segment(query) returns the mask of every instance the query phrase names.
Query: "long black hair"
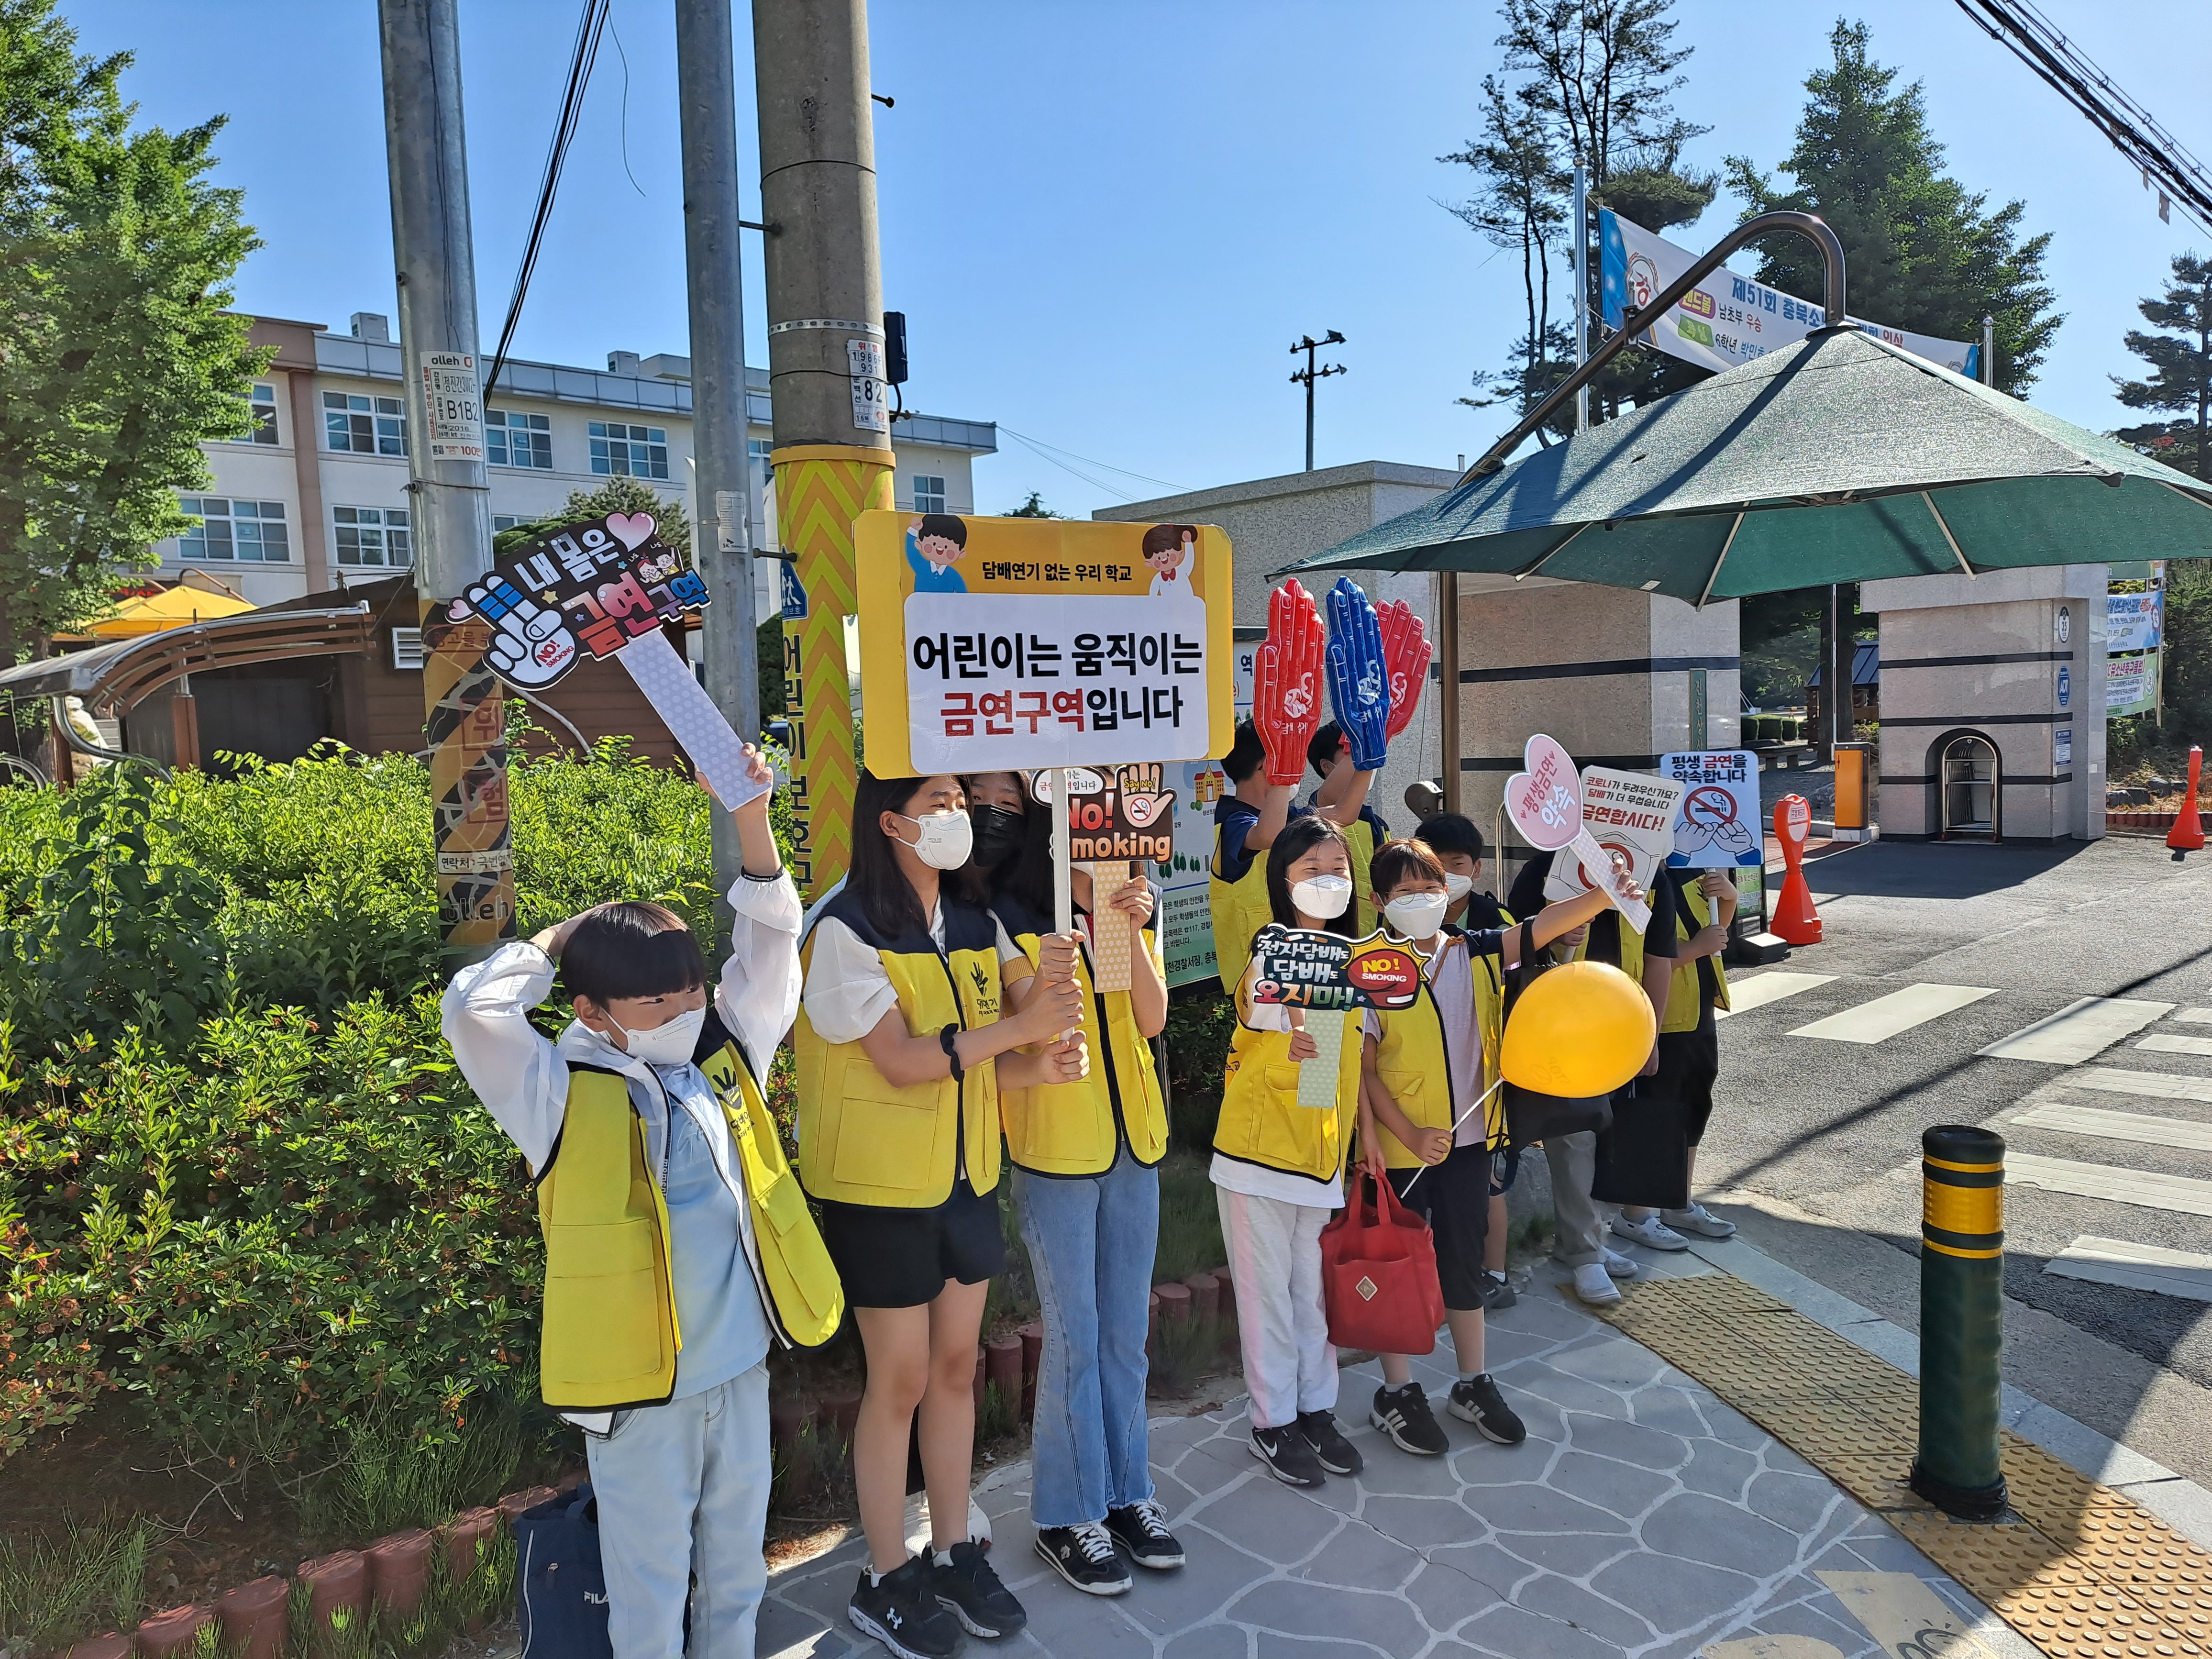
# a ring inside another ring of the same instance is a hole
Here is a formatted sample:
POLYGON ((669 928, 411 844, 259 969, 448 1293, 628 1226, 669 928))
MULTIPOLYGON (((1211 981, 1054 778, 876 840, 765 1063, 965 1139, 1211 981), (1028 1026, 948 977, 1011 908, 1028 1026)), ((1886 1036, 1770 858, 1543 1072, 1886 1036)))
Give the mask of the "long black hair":
MULTIPOLYGON (((854 893, 870 926, 890 937, 929 930, 929 920, 880 826, 880 815, 886 811, 906 815, 927 777, 910 776, 881 779, 863 769, 857 781, 853 821, 852 854, 846 886, 854 893)), ((940 872, 940 894, 944 900, 975 904, 982 901, 980 878, 971 865, 940 872)))
MULTIPOLYGON (((1273 921, 1294 928, 1299 926, 1291 900, 1287 872, 1290 866, 1317 845, 1330 841, 1346 848, 1347 858, 1346 877, 1350 878, 1348 840, 1341 828, 1316 813, 1291 818, 1268 848, 1266 880, 1273 921)), ((1325 929, 1350 938, 1354 936, 1358 895, 1338 917, 1323 923, 1325 929)))
POLYGON ((992 895, 1012 898, 1046 927, 1051 927, 1054 910, 1052 856, 1052 808, 1036 799, 1028 774, 1013 774, 1023 792, 1024 838, 1019 848, 988 875, 992 895))

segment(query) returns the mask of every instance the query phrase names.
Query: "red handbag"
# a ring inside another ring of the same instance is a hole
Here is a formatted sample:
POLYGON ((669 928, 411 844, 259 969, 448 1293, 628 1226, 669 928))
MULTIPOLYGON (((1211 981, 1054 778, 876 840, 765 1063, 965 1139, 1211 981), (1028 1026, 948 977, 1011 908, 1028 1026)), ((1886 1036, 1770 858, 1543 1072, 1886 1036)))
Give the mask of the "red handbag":
POLYGON ((1340 1347, 1401 1355, 1423 1355, 1432 1352, 1445 1315, 1432 1237, 1427 1221, 1403 1206, 1388 1182, 1376 1182, 1363 1170, 1350 1204, 1326 1225, 1321 1235, 1324 1304, 1329 1340, 1340 1347))

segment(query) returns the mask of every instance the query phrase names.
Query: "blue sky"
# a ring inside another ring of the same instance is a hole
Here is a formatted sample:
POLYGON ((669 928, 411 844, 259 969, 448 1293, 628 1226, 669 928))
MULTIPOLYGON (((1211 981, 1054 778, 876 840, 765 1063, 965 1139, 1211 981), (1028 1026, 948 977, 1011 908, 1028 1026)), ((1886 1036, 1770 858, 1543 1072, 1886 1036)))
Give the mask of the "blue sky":
MULTIPOLYGON (((897 106, 875 109, 886 305, 908 313, 914 367, 908 406, 1002 422, 1001 453, 976 465, 978 509, 1006 510, 1034 489, 1063 512, 1296 470, 1303 462, 1303 404, 1286 346, 1302 332, 1340 329, 1348 374, 1320 387, 1319 463, 1381 459, 1447 466, 1504 429, 1504 411, 1456 408, 1473 368, 1498 362, 1521 325, 1518 254, 1496 252, 1436 204, 1466 191, 1467 173, 1433 160, 1474 133, 1479 81, 1498 61, 1492 6, 1399 0, 1388 6, 1272 0, 876 0, 871 21, 873 84, 897 106), (1062 452, 1058 462, 1024 446, 1014 432, 1062 452)), ((2182 221, 2161 225, 2136 176, 2093 130, 1953 5, 1923 0, 1826 6, 1683 0, 1681 40, 1696 46, 1680 108, 1714 129, 1687 157, 1704 167, 1740 152, 1770 167, 1790 149, 1807 71, 1828 60, 1827 33, 1839 12, 1869 22, 1877 58, 1921 81, 1952 173, 1995 201, 2023 198, 2027 228, 2055 233, 2047 268, 2067 316, 2032 397, 2045 408, 2100 431, 2127 420, 2106 377, 2137 369, 2120 342, 2174 253, 2207 242, 2182 221)), ((374 0, 63 0, 87 51, 134 50, 125 86, 146 119, 179 126, 227 112, 221 168, 267 243, 240 274, 240 307, 340 328, 352 311, 394 311, 374 0)), ((683 351, 686 337, 672 14, 667 0, 619 0, 514 349, 526 358, 598 364, 611 349, 683 351)), ((463 0, 464 56, 482 331, 489 349, 503 314, 564 72, 576 6, 556 0, 463 0)), ((2202 33, 2079 0, 2041 0, 2049 16, 2200 155, 2212 156, 2211 52, 2202 33)), ((741 149, 754 158, 748 5, 738 0, 741 149)), ((747 238, 750 357, 767 359, 757 240, 747 238)), ((1736 218, 1727 197, 1674 238, 1702 248, 1736 218)), ((758 208, 756 167, 742 191, 748 216, 758 208)))

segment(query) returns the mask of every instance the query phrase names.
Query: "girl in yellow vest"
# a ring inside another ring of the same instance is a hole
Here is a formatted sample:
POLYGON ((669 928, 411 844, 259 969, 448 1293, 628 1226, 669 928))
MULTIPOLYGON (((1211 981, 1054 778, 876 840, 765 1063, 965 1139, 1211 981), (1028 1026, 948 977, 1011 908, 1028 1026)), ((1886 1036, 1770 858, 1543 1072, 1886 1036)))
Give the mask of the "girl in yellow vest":
MULTIPOLYGON (((836 1332, 844 1312, 838 1284, 757 1085, 799 1000, 799 902, 769 831, 766 792, 735 812, 744 872, 731 890, 733 949, 709 1001, 700 945, 678 916, 656 903, 602 905, 499 951, 457 975, 442 1000, 442 1025, 463 1074, 531 1164, 547 1251, 540 1373, 545 1402, 584 1427, 605 1562, 612 1651, 622 1659, 682 1659, 688 1600, 693 1653, 750 1654, 765 1575, 762 1544, 771 1475, 766 1355, 772 1343, 818 1345, 836 1332), (551 991, 557 967, 575 1015, 555 1043, 538 1035, 527 1016, 551 991)), ((765 786, 769 771, 748 744, 750 775, 765 786)))
MULTIPOLYGON (((1016 1206, 1039 1291, 1044 1336, 1034 1418, 1032 1505, 1036 1553, 1075 1589, 1100 1596, 1126 1593, 1133 1581, 1120 1556, 1157 1571, 1180 1566, 1184 1554, 1156 1499, 1148 1462, 1146 1346, 1158 1219, 1158 1164, 1168 1148, 1165 1104, 1149 1045, 1166 1024, 1167 994, 1151 888, 1139 874, 1098 907, 1091 872, 1079 866, 1071 872, 1074 913, 1084 945, 1076 963, 1091 1074, 1082 1082, 1037 1088, 1002 1087, 1000 1097, 1016 1206), (1115 929, 1128 961, 1128 989, 1097 991, 1098 945, 1115 929)), ((1000 771, 969 780, 978 829, 976 862, 990 871, 997 915, 1034 966, 1052 924, 1051 812, 1015 775, 1000 771)), ((1126 862, 1110 873, 1133 874, 1126 862)), ((1010 994, 1018 1006, 1030 992, 1010 994)))
MULTIPOLYGON (((1374 898, 1388 934, 1407 942, 1425 958, 1422 992, 1410 1008, 1367 1014, 1360 1124, 1362 1158, 1368 1170, 1430 1223, 1459 1376, 1448 1397, 1448 1410, 1497 1444, 1520 1444, 1527 1431, 1485 1369, 1486 1244, 1491 1217, 1493 1154, 1506 1141, 1503 1095, 1495 1091, 1504 1023, 1504 972, 1518 960, 1519 933, 1489 929, 1463 932, 1443 921, 1452 901, 1446 866, 1425 841, 1388 842, 1373 858, 1374 898)), ((1401 1449, 1420 1455, 1442 1455, 1449 1446, 1403 1355, 1385 1355, 1369 1419, 1401 1449)), ((1531 921, 1532 937, 1540 946, 1582 926, 1609 903, 1602 891, 1591 890, 1545 907, 1531 921)))
POLYGON ((969 1528, 975 1357, 989 1280, 1006 1265, 997 1200, 1001 1137, 999 1089, 1079 1082, 1087 1074, 1072 940, 1054 936, 1042 945, 1043 981, 1018 1014, 1002 1012, 1002 995, 1032 978, 1031 964, 983 905, 970 859, 974 830, 960 782, 950 775, 880 779, 863 771, 856 791, 851 872, 842 887, 815 907, 802 947, 805 981, 794 1036, 798 1064, 799 1170, 807 1192, 821 1202, 823 1237, 843 1279, 866 1353, 866 1382, 853 1448, 856 1489, 870 1556, 848 1609, 852 1624, 907 1659, 942 1659, 957 1648, 961 1632, 998 1638, 1022 1628, 1026 1614, 998 1578, 969 1528), (929 1553, 908 1559, 902 1519, 908 1435, 917 1409, 933 1532, 929 1553))

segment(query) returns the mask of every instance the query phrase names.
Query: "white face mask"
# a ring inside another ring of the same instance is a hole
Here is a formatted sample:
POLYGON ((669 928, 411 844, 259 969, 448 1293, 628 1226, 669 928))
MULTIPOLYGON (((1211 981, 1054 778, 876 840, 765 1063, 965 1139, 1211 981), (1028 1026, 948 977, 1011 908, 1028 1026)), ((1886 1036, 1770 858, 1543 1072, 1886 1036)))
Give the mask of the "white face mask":
POLYGON ((1293 905, 1300 914, 1323 921, 1333 920, 1343 915, 1352 901, 1352 884, 1347 876, 1322 875, 1297 883, 1290 890, 1293 905))
POLYGON ((1438 933, 1450 902, 1444 894, 1416 893, 1393 899, 1384 906, 1383 915, 1392 929, 1407 939, 1416 941, 1428 940, 1438 933))
POLYGON ((918 825, 917 839, 912 845, 922 863, 939 870, 955 870, 969 862, 973 847, 973 823, 966 812, 930 813, 918 817, 902 813, 896 815, 918 825))
POLYGON ((706 1012, 704 1006, 683 1012, 659 1026, 635 1031, 626 1030, 609 1018, 609 1023, 622 1037, 627 1054, 653 1066, 671 1066, 691 1061, 702 1029, 706 1012))
POLYGON ((1447 907, 1456 904, 1472 893, 1474 886, 1474 878, 1466 875, 1447 872, 1445 876, 1447 907))

